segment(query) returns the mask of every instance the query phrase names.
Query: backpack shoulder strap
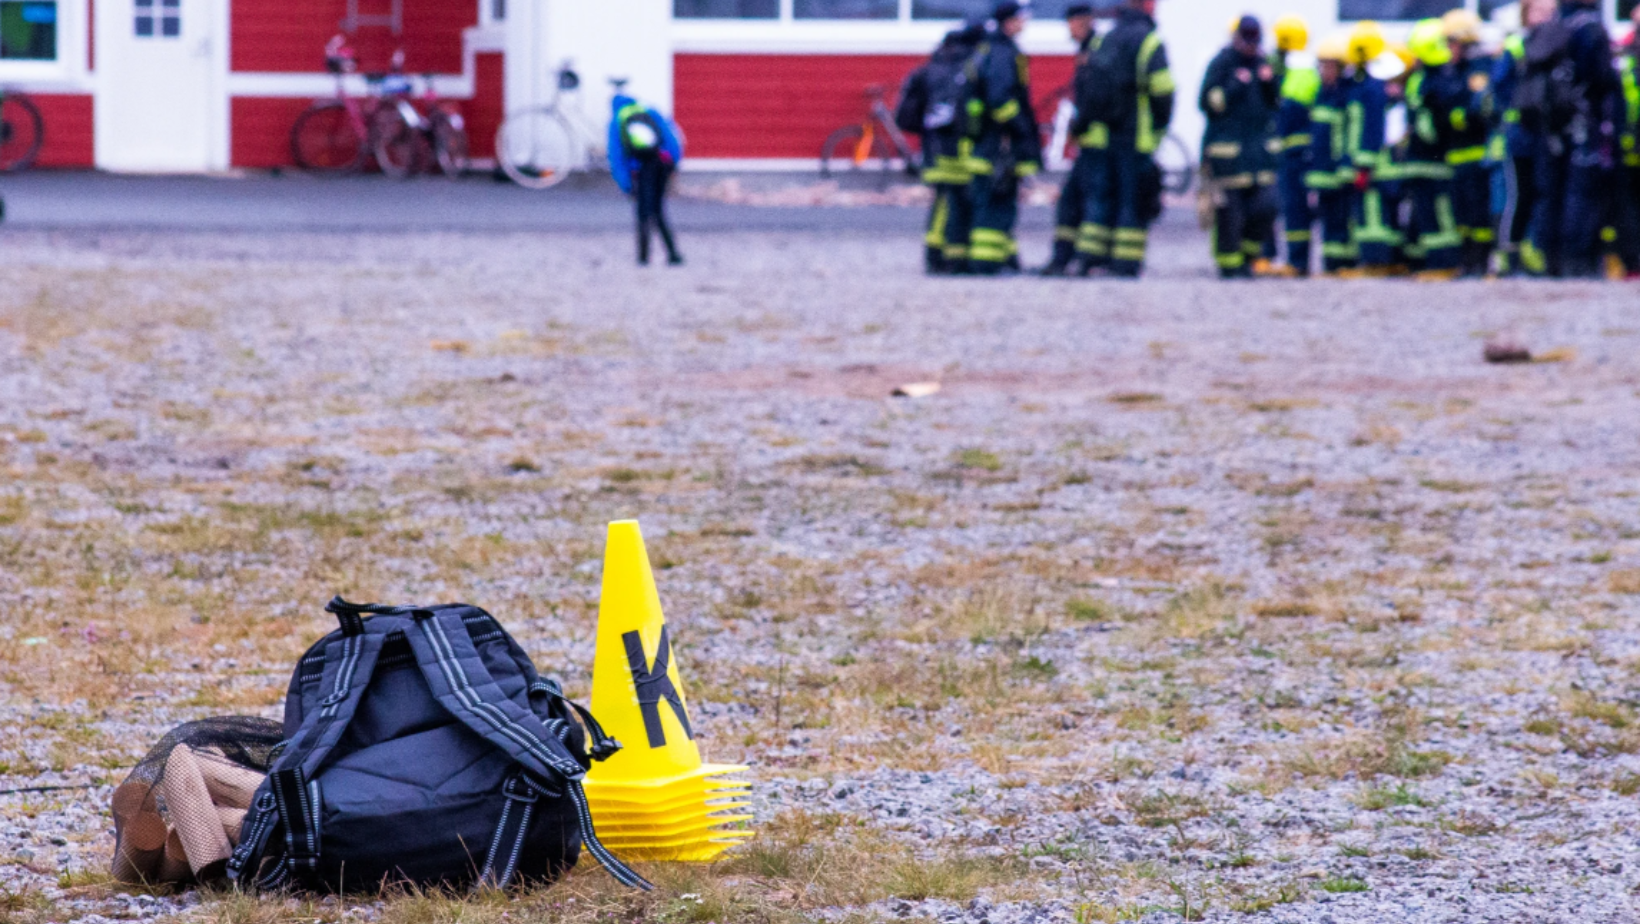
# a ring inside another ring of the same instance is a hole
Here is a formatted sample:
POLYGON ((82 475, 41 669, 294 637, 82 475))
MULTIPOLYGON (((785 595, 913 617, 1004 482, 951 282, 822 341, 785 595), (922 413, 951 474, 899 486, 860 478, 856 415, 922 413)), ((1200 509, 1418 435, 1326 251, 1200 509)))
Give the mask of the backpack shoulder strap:
POLYGON ((318 800, 310 782, 347 729, 368 686, 386 635, 397 629, 408 629, 408 620, 384 614, 364 620, 359 609, 336 609, 339 598, 326 608, 340 616, 342 634, 325 642, 325 666, 319 689, 329 691, 283 747, 266 780, 259 787, 243 823, 240 842, 228 864, 228 876, 238 884, 272 888, 282 887, 294 871, 318 866, 318 800), (283 847, 277 852, 281 860, 264 875, 261 870, 271 837, 280 828, 283 832, 283 847))
POLYGON ((583 844, 620 883, 648 890, 653 886, 606 850, 597 838, 581 781, 585 771, 562 741, 569 731, 558 718, 544 723, 535 713, 506 696, 489 673, 458 612, 420 609, 411 612, 414 624, 405 630, 427 685, 440 704, 476 734, 513 758, 521 766, 543 780, 561 779, 577 811, 583 844))

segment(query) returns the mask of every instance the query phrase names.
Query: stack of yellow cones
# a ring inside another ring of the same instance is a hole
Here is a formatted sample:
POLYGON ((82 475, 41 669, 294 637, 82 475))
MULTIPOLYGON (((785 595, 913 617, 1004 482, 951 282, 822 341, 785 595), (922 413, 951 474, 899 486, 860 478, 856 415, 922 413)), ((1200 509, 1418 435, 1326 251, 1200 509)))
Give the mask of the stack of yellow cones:
POLYGON ((730 827, 753 817, 735 812, 749 803, 736 799, 747 794, 751 784, 722 776, 747 769, 743 766, 704 764, 689 722, 684 687, 672 651, 652 571, 637 521, 628 520, 609 523, 594 661, 591 710, 607 733, 623 744, 621 751, 606 761, 594 765, 584 784, 599 839, 616 855, 626 860, 707 861, 751 835, 751 830, 730 827))

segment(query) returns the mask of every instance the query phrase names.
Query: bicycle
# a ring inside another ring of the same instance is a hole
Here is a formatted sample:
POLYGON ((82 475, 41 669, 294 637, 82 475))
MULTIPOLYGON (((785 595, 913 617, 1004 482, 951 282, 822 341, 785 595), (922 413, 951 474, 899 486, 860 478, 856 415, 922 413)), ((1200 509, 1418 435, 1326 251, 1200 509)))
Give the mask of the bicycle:
MULTIPOLYGON (((1075 107, 1071 93, 1071 87, 1068 83, 1037 102, 1037 112, 1052 112, 1052 118, 1038 122, 1042 130, 1045 170, 1060 171, 1069 169, 1074 162, 1074 146, 1069 129, 1075 115, 1075 107)), ((1192 189, 1197 176, 1197 168, 1188 146, 1176 134, 1168 133, 1162 140, 1153 156, 1162 175, 1163 191, 1175 195, 1185 195, 1192 189)))
MULTIPOLYGON (((602 164, 605 151, 602 136, 588 126, 579 104, 580 78, 568 60, 556 72, 555 90, 551 99, 543 105, 510 113, 497 131, 495 146, 497 159, 505 175, 520 186, 531 189, 545 189, 558 184, 574 173, 596 169, 602 164), (572 94, 576 105, 570 105, 572 94)), ((624 86, 626 79, 612 78, 610 82, 618 94, 624 86)))
POLYGON ((44 142, 44 123, 38 107, 24 94, 0 89, 0 172, 14 172, 24 170, 33 165, 44 142))
POLYGON ((824 141, 820 155, 820 174, 822 178, 831 179, 834 163, 841 161, 840 166, 856 174, 874 163, 882 171, 878 188, 886 188, 896 159, 900 162, 906 174, 915 178, 919 173, 917 154, 896 124, 886 101, 886 94, 882 85, 870 85, 864 92, 869 107, 865 118, 859 123, 844 126, 832 132, 824 141))
POLYGON ((421 108, 410 94, 400 94, 384 102, 376 124, 377 136, 374 151, 377 162, 385 175, 399 180, 430 169, 435 165, 447 177, 459 177, 467 168, 468 138, 462 114, 453 102, 440 99, 435 92, 432 74, 423 74, 424 90, 420 97, 421 108))
MULTIPOLYGON (((398 74, 365 74, 369 95, 362 97, 351 96, 345 91, 344 76, 356 72, 356 60, 343 35, 336 35, 325 45, 326 68, 336 79, 335 97, 317 100, 298 116, 291 129, 289 141, 292 160, 300 169, 320 173, 342 174, 361 172, 374 153, 384 117, 384 97, 409 93, 408 83, 398 74)), ((395 67, 403 62, 401 50, 394 54, 395 67)), ((398 113, 387 113, 396 120, 398 113)))

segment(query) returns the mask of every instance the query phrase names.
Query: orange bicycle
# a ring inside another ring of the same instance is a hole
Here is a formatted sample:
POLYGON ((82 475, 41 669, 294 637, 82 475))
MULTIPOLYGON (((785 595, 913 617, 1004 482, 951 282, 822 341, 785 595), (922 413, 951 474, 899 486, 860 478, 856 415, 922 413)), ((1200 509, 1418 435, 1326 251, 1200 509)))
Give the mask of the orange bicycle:
POLYGON ((894 118, 887 104, 884 88, 880 85, 870 85, 865 92, 869 108, 862 122, 841 127, 830 134, 823 144, 820 157, 820 173, 823 178, 831 178, 835 169, 855 174, 868 170, 879 171, 878 188, 886 187, 897 162, 909 176, 916 177, 918 173, 918 155, 905 136, 894 123, 894 118))

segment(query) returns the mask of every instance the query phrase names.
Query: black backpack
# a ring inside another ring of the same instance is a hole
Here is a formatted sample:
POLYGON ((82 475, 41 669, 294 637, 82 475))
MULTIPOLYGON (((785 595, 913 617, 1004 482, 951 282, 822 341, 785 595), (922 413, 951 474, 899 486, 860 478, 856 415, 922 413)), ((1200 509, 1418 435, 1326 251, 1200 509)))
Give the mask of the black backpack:
POLYGON ((927 84, 927 71, 929 64, 925 63, 911 72, 903 82, 894 114, 895 125, 903 132, 919 134, 924 130, 924 120, 928 103, 927 84))
POLYGON ((923 67, 926 98, 922 119, 917 131, 922 132, 948 131, 962 128, 966 104, 975 78, 971 64, 976 58, 975 45, 968 42, 951 42, 939 48, 923 67))
POLYGON ((1086 58, 1073 77, 1073 100, 1076 106, 1076 129, 1083 130, 1092 123, 1099 122, 1113 127, 1126 125, 1133 117, 1138 93, 1138 84, 1133 55, 1122 54, 1122 44, 1106 38, 1086 58))
POLYGON ((1570 44, 1576 33, 1587 26, 1600 24, 1599 12, 1587 10, 1541 24, 1531 31, 1525 41, 1524 74, 1514 94, 1514 107, 1519 111, 1522 125, 1531 131, 1557 133, 1564 132, 1584 109, 1586 90, 1576 82, 1574 63, 1570 54, 1570 44))
POLYGON ((337 596, 326 607, 342 624, 301 657, 288 688, 281 747, 242 824, 238 846, 228 864, 228 877, 244 888, 373 891, 394 882, 437 888, 484 885, 502 888, 515 881, 550 881, 574 865, 583 846, 620 882, 645 889, 651 886, 599 844, 581 782, 592 760, 603 760, 619 749, 587 711, 564 698, 557 683, 539 676, 527 655, 489 613, 464 603, 422 607, 351 604, 337 596))

